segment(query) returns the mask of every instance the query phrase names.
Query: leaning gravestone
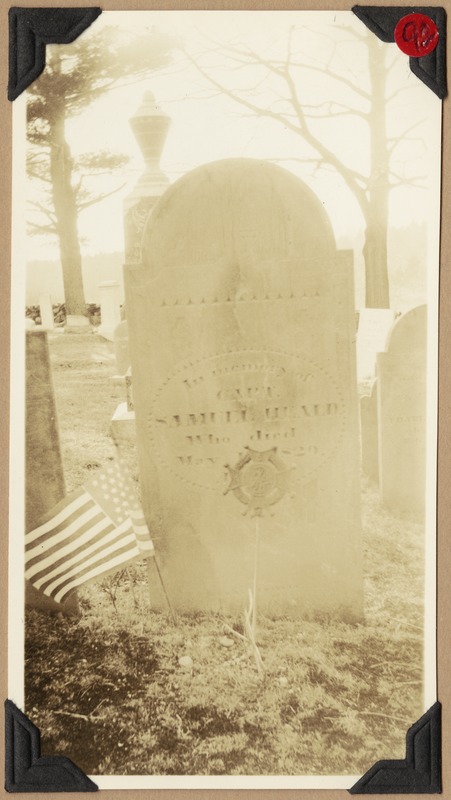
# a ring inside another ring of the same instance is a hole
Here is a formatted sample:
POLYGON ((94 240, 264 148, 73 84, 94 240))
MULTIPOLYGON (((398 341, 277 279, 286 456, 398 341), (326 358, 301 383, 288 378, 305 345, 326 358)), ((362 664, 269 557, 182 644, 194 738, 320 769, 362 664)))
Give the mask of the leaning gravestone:
POLYGON ((381 497, 385 505, 394 510, 413 512, 423 515, 425 506, 426 468, 426 354, 427 332, 427 307, 423 305, 415 308, 401 316, 393 326, 388 339, 386 352, 379 354, 377 360, 378 390, 379 467, 381 497))
POLYGON ((170 597, 180 609, 215 609, 243 611, 253 579, 255 515, 261 515, 258 602, 260 611, 275 615, 333 614, 345 619, 362 616, 362 578, 359 500, 358 424, 354 345, 353 261, 350 252, 337 252, 329 220, 315 195, 298 179, 281 168, 242 158, 208 164, 186 175, 165 193, 150 215, 142 237, 141 259, 125 266, 126 297, 143 504, 170 597))
MULTIPOLYGON (((25 508, 25 520, 26 532, 31 531, 40 524, 43 516, 62 500, 65 494, 65 485, 59 438, 51 369, 46 331, 36 329, 26 333, 26 397, 25 508)), ((65 604, 58 604, 51 598, 34 588, 30 582, 26 580, 26 605, 50 611, 64 611, 75 614, 78 610, 77 596, 73 595, 65 604)))

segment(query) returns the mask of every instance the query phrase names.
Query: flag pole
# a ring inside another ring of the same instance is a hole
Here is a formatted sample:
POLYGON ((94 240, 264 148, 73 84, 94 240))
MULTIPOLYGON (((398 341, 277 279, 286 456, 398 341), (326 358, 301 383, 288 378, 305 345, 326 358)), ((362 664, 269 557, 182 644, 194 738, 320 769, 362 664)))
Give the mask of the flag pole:
MULTIPOLYGON (((156 555, 154 554, 152 558, 155 564, 156 569, 161 585, 168 607, 173 623, 177 625, 177 618, 169 598, 158 562, 156 555)), ((148 579, 149 601, 152 605, 151 588, 151 574, 150 567, 151 559, 150 556, 147 560, 147 573, 148 579)))
POLYGON ((253 590, 253 599, 252 622, 252 629, 254 640, 256 637, 257 615, 257 594, 258 578, 259 546, 260 534, 259 517, 255 516, 255 554, 254 567, 253 590))

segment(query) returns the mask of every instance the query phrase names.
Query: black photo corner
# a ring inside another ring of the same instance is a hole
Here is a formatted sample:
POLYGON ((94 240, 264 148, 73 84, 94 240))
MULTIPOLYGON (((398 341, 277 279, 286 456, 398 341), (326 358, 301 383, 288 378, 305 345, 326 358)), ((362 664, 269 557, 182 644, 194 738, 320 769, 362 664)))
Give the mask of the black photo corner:
POLYGON ((418 13, 428 16, 432 19, 437 27, 439 35, 437 46, 431 53, 418 57, 409 57, 411 71, 441 99, 447 97, 446 58, 446 13, 444 8, 432 6, 410 7, 395 6, 391 7, 381 6, 364 6, 356 5, 351 8, 354 13, 382 42, 391 43, 395 41, 395 28, 399 21, 408 14, 418 13))
POLYGON ((40 739, 39 729, 8 699, 5 703, 5 789, 9 792, 96 792, 98 787, 69 759, 61 756, 41 756, 40 739))

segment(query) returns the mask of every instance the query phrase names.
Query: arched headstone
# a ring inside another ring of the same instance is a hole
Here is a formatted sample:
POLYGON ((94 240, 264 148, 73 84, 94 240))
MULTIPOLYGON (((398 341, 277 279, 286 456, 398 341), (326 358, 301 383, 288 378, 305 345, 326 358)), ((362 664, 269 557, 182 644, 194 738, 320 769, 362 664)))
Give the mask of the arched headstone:
POLYGON ((426 477, 426 364, 427 339, 427 306, 417 307, 402 315, 393 326, 388 339, 386 352, 377 354, 378 400, 379 471, 380 492, 384 504, 395 510, 424 514, 425 505, 426 477))
POLYGON ((253 513, 263 516, 260 521, 259 608, 266 613, 299 616, 311 613, 331 613, 347 619, 362 615, 362 572, 360 546, 358 416, 355 369, 355 331, 352 255, 336 250, 331 225, 317 197, 297 178, 279 167, 243 158, 208 164, 189 173, 170 188, 153 209, 143 233, 140 263, 125 266, 126 297, 143 504, 171 599, 178 608, 242 610, 247 601, 255 566, 253 513))

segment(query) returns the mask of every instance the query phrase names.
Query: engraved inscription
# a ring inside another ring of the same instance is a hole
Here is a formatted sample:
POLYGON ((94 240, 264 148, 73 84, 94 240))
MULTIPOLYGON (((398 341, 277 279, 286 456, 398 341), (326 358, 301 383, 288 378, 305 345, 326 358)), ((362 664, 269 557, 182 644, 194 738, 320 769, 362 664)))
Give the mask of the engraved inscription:
POLYGON ((224 465, 248 447, 261 451, 276 446, 281 454, 288 458, 299 480, 310 479, 330 457, 341 441, 346 421, 346 409, 338 386, 329 374, 306 356, 266 351, 243 351, 212 356, 197 363, 185 365, 162 383, 151 400, 148 416, 148 428, 151 438, 151 445, 160 463, 182 480, 197 486, 222 492, 224 487, 224 465))

